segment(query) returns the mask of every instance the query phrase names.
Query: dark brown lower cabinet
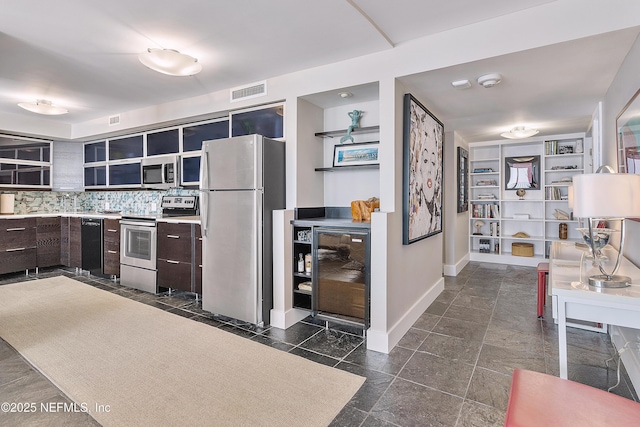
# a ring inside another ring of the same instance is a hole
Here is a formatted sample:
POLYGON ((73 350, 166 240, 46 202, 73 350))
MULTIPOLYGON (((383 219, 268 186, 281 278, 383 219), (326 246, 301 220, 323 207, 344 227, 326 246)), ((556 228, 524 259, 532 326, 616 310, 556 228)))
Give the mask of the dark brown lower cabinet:
POLYGON ((201 227, 199 224, 195 224, 194 233, 194 238, 193 240, 195 257, 194 266, 194 270, 195 292, 201 295, 202 291, 202 242, 201 227))
POLYGON ((82 254, 81 231, 81 217, 62 217, 60 221, 60 264, 66 266, 80 268, 82 268, 82 254))
POLYGON ((0 219, 0 274, 22 271, 22 270, 35 269, 37 260, 36 255, 36 218, 20 218, 18 219, 0 219))
POLYGON ((61 217, 60 220, 60 265, 66 266, 70 266, 69 226, 69 217, 61 217))
POLYGON ((38 217, 36 220, 36 229, 37 267, 48 267, 60 265, 61 255, 61 223, 59 217, 38 217))
POLYGON ((200 225, 188 223, 176 223, 158 222, 157 251, 157 283, 159 287, 198 293, 202 293, 201 266, 201 250, 200 225))
POLYGON ((82 253, 81 230, 81 218, 77 217, 70 217, 69 220, 69 266, 72 267, 82 268, 82 253))
POLYGON ((108 219, 108 218, 103 220, 103 274, 114 276, 120 276, 120 223, 118 219, 108 219))
POLYGON ((157 268, 158 286, 168 288, 190 292, 192 291, 192 282, 191 284, 192 268, 191 263, 188 263, 171 260, 158 259, 157 268))

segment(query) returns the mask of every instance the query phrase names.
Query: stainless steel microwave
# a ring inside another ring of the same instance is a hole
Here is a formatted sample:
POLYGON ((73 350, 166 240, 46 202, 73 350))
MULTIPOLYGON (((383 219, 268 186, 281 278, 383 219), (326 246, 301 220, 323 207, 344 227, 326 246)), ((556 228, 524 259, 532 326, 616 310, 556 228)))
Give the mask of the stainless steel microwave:
POLYGON ((153 189, 165 189, 179 187, 180 183, 179 168, 179 156, 175 155, 169 155, 167 156, 161 156, 143 159, 141 163, 141 176, 142 188, 153 189))

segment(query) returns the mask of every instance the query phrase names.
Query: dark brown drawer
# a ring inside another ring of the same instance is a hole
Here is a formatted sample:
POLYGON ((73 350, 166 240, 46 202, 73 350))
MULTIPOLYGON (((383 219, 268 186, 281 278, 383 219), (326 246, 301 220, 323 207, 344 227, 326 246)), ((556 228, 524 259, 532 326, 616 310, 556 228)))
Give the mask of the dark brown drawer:
POLYGON ((0 232, 6 231, 11 229, 22 228, 36 228, 36 218, 20 218, 18 219, 0 219, 0 232))
POLYGON ((21 271, 29 269, 34 269, 36 266, 36 248, 26 248, 24 249, 20 249, 0 252, 0 274, 4 274, 8 273, 21 271))
POLYGON ((120 244, 120 225, 119 220, 111 219, 105 219, 103 223, 103 237, 105 245, 108 243, 112 243, 118 245, 120 244))
POLYGON ((157 264, 157 284, 161 287, 191 292, 191 262, 186 263, 173 261, 172 260, 158 259, 157 264))
POLYGON ((115 249, 111 249, 105 245, 103 256, 103 274, 116 276, 120 276, 120 253, 119 248, 115 249))
MULTIPOLYGON (((19 248, 36 248, 36 218, 29 218, 27 219, 5 220, 0 220, 0 251, 9 250, 19 248)), ((14 271, 19 271, 19 269, 14 271)))
POLYGON ((157 248, 157 258, 160 259, 177 261, 191 264, 191 258, 192 254, 191 247, 191 224, 182 224, 164 223, 160 222, 158 225, 157 248))

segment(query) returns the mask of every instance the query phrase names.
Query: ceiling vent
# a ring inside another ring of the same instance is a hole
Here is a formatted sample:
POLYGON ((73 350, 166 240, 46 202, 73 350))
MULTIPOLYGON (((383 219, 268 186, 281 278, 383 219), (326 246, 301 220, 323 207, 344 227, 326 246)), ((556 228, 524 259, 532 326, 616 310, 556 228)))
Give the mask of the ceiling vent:
POLYGON ((236 102, 252 98, 254 98, 268 95, 267 94, 267 81, 261 81, 263 82, 254 83, 244 86, 231 89, 230 94, 230 102, 236 102))
POLYGON ((120 115, 113 115, 115 116, 110 116, 108 120, 108 125, 111 126, 117 125, 120 124, 120 115))

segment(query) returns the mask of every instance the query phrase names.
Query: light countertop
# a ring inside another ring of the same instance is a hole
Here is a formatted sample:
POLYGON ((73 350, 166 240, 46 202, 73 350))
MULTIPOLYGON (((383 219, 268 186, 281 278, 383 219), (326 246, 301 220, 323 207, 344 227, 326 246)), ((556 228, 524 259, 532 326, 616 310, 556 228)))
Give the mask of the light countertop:
MULTIPOLYGON (((116 219, 120 219, 124 216, 126 216, 130 213, 125 212, 121 213, 86 212, 76 212, 72 213, 68 212, 34 212, 36 213, 20 214, 14 214, 0 215, 0 219, 18 219, 44 217, 66 217, 95 218, 116 219)), ((159 217, 155 219, 159 222, 176 223, 193 223, 200 224, 200 216, 182 216, 180 217, 171 217, 165 218, 159 217)))

